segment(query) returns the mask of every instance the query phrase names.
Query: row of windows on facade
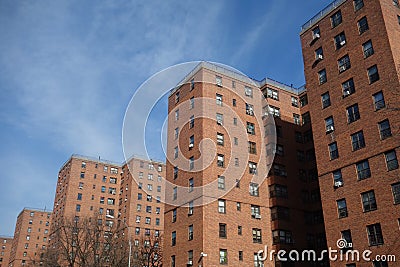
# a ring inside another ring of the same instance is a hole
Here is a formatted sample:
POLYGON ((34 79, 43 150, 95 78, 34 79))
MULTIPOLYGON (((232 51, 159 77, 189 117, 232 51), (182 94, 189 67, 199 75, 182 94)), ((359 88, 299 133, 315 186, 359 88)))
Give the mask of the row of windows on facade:
MULTIPOLYGON (((144 235, 146 236, 150 236, 152 230, 148 228, 145 228, 144 231, 144 235)), ((135 227, 135 235, 140 235, 142 230, 140 227, 135 227)), ((153 230, 154 232, 154 236, 157 237, 160 235, 160 230, 153 230)))
MULTIPOLYGON (((361 129, 361 131, 357 131, 357 132, 350 135, 350 139, 352 148, 352 151, 356 151, 365 147, 366 145, 363 132, 361 129)), ((392 136, 389 120, 387 119, 386 119, 378 123, 378 129, 380 137, 380 141, 388 138, 392 136)), ((338 150, 336 142, 332 142, 334 143, 329 144, 330 159, 332 160, 338 158, 339 156, 338 150)), ((334 124, 333 117, 331 116, 326 119, 325 120, 326 129, 327 133, 334 131, 334 124)))
MULTIPOLYGON (((145 217, 145 224, 149 224, 150 226, 151 222, 151 218, 149 217, 145 217)), ((141 221, 141 217, 142 216, 138 215, 137 214, 135 222, 138 223, 142 222, 141 221)), ((158 226, 160 225, 160 218, 155 218, 155 225, 158 226)))
MULTIPOLYGON (((35 212, 33 211, 32 210, 29 214, 30 217, 34 217, 35 216, 35 212)), ((46 215, 47 219, 49 219, 51 215, 51 213, 47 213, 46 215)))
MULTIPOLYGON (((295 107, 298 107, 300 101, 300 107, 302 107, 308 104, 308 101, 307 94, 303 94, 305 95, 299 96, 301 97, 291 96, 291 105, 295 107)), ((269 98, 274 100, 279 101, 279 92, 278 90, 267 87, 263 92, 265 98, 269 98)))
MULTIPOLYGON (((28 233, 31 233, 32 231, 32 227, 28 227, 27 230, 28 233)), ((47 229, 45 229, 43 233, 46 234, 48 234, 49 230, 47 229)), ((41 228, 38 228, 38 232, 41 232, 41 228)))
MULTIPOLYGON (((380 223, 376 223, 376 224, 367 225, 366 227, 367 233, 367 238, 370 246, 378 246, 384 244, 384 240, 382 231, 380 223)), ((355 249, 353 241, 352 242, 351 230, 345 230, 340 232, 343 239, 347 241, 349 245, 350 243, 353 245, 351 249, 355 249)), ((344 249, 348 249, 350 248, 346 248, 344 249)))
MULTIPOLYGON (((114 167, 110 167, 110 173, 113 174, 117 174, 118 172, 118 168, 114 167)), ((83 161, 81 163, 81 168, 86 169, 87 163, 83 161)), ((108 172, 109 167, 107 166, 103 166, 103 170, 104 172, 108 172)), ((95 163, 95 167, 97 170, 98 166, 98 163, 95 163)))
MULTIPOLYGON (((113 177, 110 177, 109 179, 109 183, 114 184, 118 183, 117 182, 117 178, 113 177)), ((80 174, 80 178, 83 179, 85 178, 85 172, 81 172, 80 174)), ((102 181, 103 182, 107 182, 108 178, 107 180, 107 176, 103 176, 102 181)), ((94 174, 93 177, 95 179, 97 179, 97 174, 94 174)))
MULTIPOLYGON (((361 199, 362 207, 364 212, 368 212, 376 210, 378 208, 374 190, 372 190, 365 192, 361 193, 361 199)), ((336 201, 337 203, 338 213, 338 217, 340 218, 344 218, 349 216, 348 212, 346 200, 345 198, 336 201)), ((391 185, 392 195, 393 193, 394 204, 400 204, 400 183, 396 183, 391 185)))
MULTIPOLYGON (((138 177, 139 179, 143 179, 144 174, 143 172, 139 172, 138 175, 138 177)), ((153 174, 149 173, 147 176, 148 181, 149 180, 153 180, 153 174)), ((160 182, 162 181, 162 176, 158 175, 157 177, 157 181, 160 182)))
MULTIPOLYGON (((364 160, 356 163, 355 166, 356 171, 358 180, 363 180, 371 177, 371 172, 368 159, 364 160)), ((384 153, 386 164, 387 170, 389 171, 393 170, 398 169, 399 166, 396 154, 394 150, 392 150, 385 153, 384 153)), ((338 188, 344 186, 344 183, 342 175, 341 169, 340 169, 333 171, 332 174, 334 184, 334 188, 338 188)))
MULTIPOLYGON (((244 86, 244 90, 245 96, 253 98, 253 90, 252 88, 248 86, 244 86)), ((217 75, 215 77, 215 84, 219 87, 223 87, 223 79, 221 76, 217 75)), ((180 91, 178 90, 175 94, 175 103, 178 103, 180 100, 180 91)), ((195 82, 193 77, 190 82, 190 86, 189 90, 192 91, 194 88, 195 90, 195 82)), ((231 82, 231 85, 232 89, 236 89, 236 83, 233 79, 231 82)))
MULTIPOLYGON (((32 225, 34 222, 31 218, 28 222, 28 224, 32 225)), ((45 226, 49 226, 50 224, 50 222, 48 221, 46 221, 45 226)), ((40 221, 39 224, 42 224, 43 222, 44 221, 40 221)))
MULTIPOLYGON (((152 195, 148 195, 147 194, 146 199, 148 202, 152 202, 153 199, 152 195)), ((141 200, 143 199, 143 195, 142 193, 138 193, 138 198, 136 199, 141 200)), ((161 202, 161 198, 160 196, 156 196, 156 203, 160 203, 161 202)))
MULTIPOLYGON (((26 235, 26 240, 29 241, 31 240, 31 236, 30 235, 26 235)), ((47 240, 47 237, 43 237, 43 242, 47 242, 48 238, 47 240)), ((41 239, 39 238, 41 237, 37 236, 37 240, 41 239)))

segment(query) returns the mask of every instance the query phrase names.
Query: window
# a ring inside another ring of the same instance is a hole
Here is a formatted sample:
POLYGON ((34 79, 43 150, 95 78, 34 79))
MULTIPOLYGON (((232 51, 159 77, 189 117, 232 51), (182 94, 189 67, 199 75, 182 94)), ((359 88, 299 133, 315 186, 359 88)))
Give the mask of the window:
POLYGON ((366 42, 362 45, 363 50, 364 58, 368 58, 370 56, 374 54, 374 50, 372 45, 372 41, 370 40, 366 42))
POLYGON ((239 261, 243 261, 243 251, 239 251, 238 253, 238 257, 239 261))
POLYGON ((236 101, 236 99, 232 99, 232 106, 235 107, 237 106, 236 101))
POLYGON ((176 92, 175 97, 175 103, 178 103, 180 99, 180 92, 178 92, 180 91, 176 92))
POLYGON ((189 158, 189 169, 192 170, 194 169, 194 156, 193 156, 189 158))
POLYGON ((177 187, 174 187, 173 190, 173 200, 176 200, 177 198, 177 187))
POLYGON ((146 217, 145 220, 145 224, 151 224, 151 218, 150 217, 146 217))
POLYGON ((216 103, 217 105, 222 106, 223 100, 223 96, 220 94, 216 94, 216 103))
POLYGON ((252 181, 249 185, 249 192, 251 196, 259 196, 259 185, 256 183, 252 183, 252 181))
POLYGON ((400 25, 400 15, 397 15, 397 17, 399 25, 400 25))
POLYGON ((254 123, 248 122, 247 123, 247 133, 253 135, 255 135, 255 127, 254 123))
POLYGON ((139 179, 143 179, 143 172, 139 172, 139 179))
POLYGON ((312 36, 313 40, 316 39, 320 38, 320 30, 318 26, 312 30, 312 36))
POLYGON ((77 198, 77 200, 82 200, 82 193, 78 193, 77 198))
POLYGON ((192 96, 189 100, 189 109, 193 109, 194 107, 194 96, 192 96))
POLYGON ((141 211, 141 206, 142 208, 141 204, 137 204, 137 211, 141 211))
POLYGON ((257 154, 256 147, 256 143, 254 142, 249 141, 248 144, 248 150, 250 154, 257 154))
POLYGON ((293 113, 293 118, 294 124, 299 125, 300 125, 300 115, 298 114, 293 113))
POLYGON ((379 223, 371 225, 369 225, 367 227, 368 237, 370 246, 375 246, 384 244, 384 242, 381 227, 379 223))
POLYGON ((245 96, 250 97, 252 98, 253 96, 253 91, 251 87, 245 86, 245 96))
POLYGON ((106 192, 106 186, 102 186, 101 188, 101 192, 104 193, 106 192))
POLYGON ((190 115, 189 123, 189 127, 190 129, 194 127, 195 120, 194 119, 194 115, 192 115, 191 117, 190 115))
POLYGON ((279 100, 279 94, 277 90, 271 88, 267 88, 267 98, 270 98, 275 100, 279 100))
POLYGON ((175 121, 179 120, 179 109, 178 109, 176 110, 175 111, 175 121))
POLYGON ((216 121, 218 125, 223 125, 223 114, 217 113, 216 116, 216 121))
POLYGON ((293 96, 291 96, 291 100, 292 106, 297 107, 298 107, 298 98, 293 96))
POLYGON ((191 215, 193 215, 194 209, 193 201, 191 201, 190 200, 188 209, 188 213, 189 217, 191 215))
POLYGON ((399 8, 400 7, 399 2, 399 0, 393 0, 393 5, 399 8))
POLYGON ((339 199, 341 200, 337 200, 337 202, 338 214, 339 218, 343 218, 348 216, 347 206, 346 201, 345 199, 339 199))
POLYGON ((238 235, 242 235, 242 226, 239 225, 238 228, 238 235))
POLYGON ((191 178, 189 180, 189 192, 192 192, 194 187, 194 180, 195 179, 191 178))
POLYGON ((176 231, 173 231, 171 237, 171 245, 174 246, 176 245, 176 231))
POLYGON ((360 115, 358 107, 358 104, 354 104, 346 109, 347 115, 347 119, 348 123, 351 123, 357 121, 359 118, 360 120, 360 115))
POLYGON ((216 85, 220 87, 222 87, 222 77, 220 76, 216 76, 216 85))
POLYGON ((356 163, 356 167, 357 171, 358 179, 361 180, 371 177, 371 174, 368 160, 365 160, 358 163, 356 163))
POLYGON ((346 241, 348 245, 354 243, 352 242, 352 238, 351 231, 349 230, 343 230, 345 231, 341 231, 341 238, 345 240, 346 240, 346 241))
POLYGON ((249 168, 249 173, 252 174, 257 174, 257 163, 252 162, 248 162, 249 168))
POLYGON ((85 172, 81 172, 80 174, 80 178, 85 178, 85 172))
POLYGON ((337 159, 339 156, 337 144, 338 143, 334 142, 328 145, 330 157, 331 160, 337 159))
POLYGON ((311 117, 309 112, 306 112, 301 115, 302 117, 302 123, 303 125, 307 124, 311 122, 311 117))
POLYGON ((153 180, 153 174, 148 174, 148 180, 153 180))
POLYGON ((193 90, 195 85, 195 83, 194 79, 195 78, 191 79, 190 84, 190 90, 193 90))
POLYGON ((332 176, 333 174, 334 186, 335 188, 343 186, 343 180, 341 170, 335 170, 337 171, 333 171, 332 176))
POLYGON ((222 223, 220 223, 219 226, 219 237, 222 238, 226 238, 227 236, 227 228, 226 224, 222 223))
POLYGON ((319 47, 319 48, 315 50, 315 60, 318 61, 323 59, 324 58, 323 55, 323 51, 322 47, 319 47))
POLYGON ((260 206, 256 205, 251 205, 251 216, 252 218, 261 219, 260 208, 260 206))
POLYGON ((217 166, 220 167, 224 167, 224 155, 222 154, 217 154, 217 166))
POLYGON ((355 0, 353 1, 354 3, 354 7, 355 11, 357 11, 363 7, 364 5, 364 4, 363 0, 355 0))
POLYGON ((308 103, 308 99, 307 94, 303 94, 305 95, 300 96, 300 106, 302 107, 307 105, 308 103))
POLYGON ((361 34, 368 30, 369 28, 368 24, 367 19, 368 18, 364 17, 360 19, 357 23, 359 31, 359 34, 361 34))
POLYGON ((327 74, 325 69, 322 69, 322 70, 318 72, 319 83, 320 85, 325 83, 326 81, 327 83, 327 74))
POLYGON ((225 188, 225 177, 223 176, 218 176, 218 189, 224 190, 225 188))
POLYGON ((225 146, 224 145, 224 134, 220 133, 217 133, 217 139, 216 137, 217 141, 217 145, 225 146))
POLYGON ((388 265, 387 261, 373 261, 373 267, 388 267, 388 265))
POLYGON ((359 131, 351 135, 352 148, 354 152, 355 151, 365 147, 365 142, 363 134, 363 131, 359 131))
POLYGON ((269 105, 268 107, 269 111, 269 113, 275 117, 280 117, 280 108, 269 105))
MULTIPOLYGON (((285 165, 279 164, 278 163, 274 163, 273 166, 273 174, 277 176, 284 177, 288 176, 287 175, 287 173, 285 165)), ((304 152, 302 151, 300 152, 303 152, 303 158, 304 156, 304 152)))
POLYGON ((188 240, 193 240, 193 233, 194 233, 193 229, 193 225, 189 225, 188 230, 188 240))
POLYGON ((390 126, 389 121, 387 118, 386 120, 379 122, 378 125, 380 136, 381 140, 383 140, 391 136, 392 136, 391 130, 390 126))
POLYGON ((292 234, 290 231, 282 230, 275 230, 272 232, 273 238, 273 244, 292 244, 293 242, 292 238, 292 234))
POLYGON ((327 92, 321 95, 322 104, 322 107, 323 109, 330 106, 331 104, 329 92, 327 92))
POLYGON ((376 65, 373 66, 369 68, 368 69, 368 75, 370 84, 371 84, 379 80, 379 76, 378 69, 376 65))
POLYGON ((261 230, 262 229, 254 228, 252 230, 253 239, 253 243, 262 243, 262 239, 261 230))
POLYGON ((372 189, 371 191, 365 192, 361 194, 362 204, 363 202, 363 208, 364 212, 367 212, 372 211, 377 209, 377 205, 374 192, 372 189))
POLYGON ((346 97, 354 93, 355 91, 355 87, 353 79, 352 78, 348 80, 343 83, 342 84, 343 93, 343 97, 346 97))
POLYGON ((334 37, 334 41, 336 49, 337 50, 344 46, 346 43, 346 38, 344 32, 341 32, 341 33, 337 35, 334 37))
POLYGON ((271 220, 288 220, 289 218, 289 208, 280 206, 273 206, 275 207, 271 207, 271 220))
POLYGON ((220 249, 219 252, 220 258, 219 262, 221 263, 219 264, 223 264, 226 265, 228 262, 227 254, 227 250, 225 249, 220 249))
POLYGON ((339 73, 341 73, 350 68, 351 66, 350 59, 348 55, 345 55, 345 56, 339 59, 338 62, 339 73))
POLYGON ((178 167, 176 166, 174 166, 173 173, 174 179, 177 179, 178 177, 178 167))
POLYGON ((83 189, 84 183, 83 182, 79 182, 79 186, 78 187, 79 189, 83 189))
POLYGON ((218 202, 218 212, 221 213, 226 213, 226 201, 221 199, 219 199, 218 202))
POLYGON ((396 154, 394 150, 392 150, 390 151, 385 153, 385 157, 387 168, 388 172, 389 171, 393 170, 398 169, 399 166, 396 154))
POLYGON ((272 198, 275 197, 283 198, 287 198, 288 196, 287 186, 276 184, 272 185, 270 185, 269 188, 270 197, 272 198))
POLYGON ((104 204, 105 202, 105 198, 104 197, 100 197, 100 204, 104 204))
POLYGON ((253 105, 246 103, 246 114, 252 116, 254 116, 254 109, 253 105))
POLYGON ((171 267, 175 267, 175 255, 172 255, 171 258, 171 267))
POLYGON ((340 9, 338 12, 337 12, 331 16, 331 20, 332 28, 336 27, 337 26, 342 23, 342 17, 340 9))
POLYGON ((81 208, 81 206, 82 205, 78 204, 76 206, 76 212, 80 212, 81 208))
POLYGON ((374 94, 373 97, 374 104, 375 108, 375 110, 379 110, 384 108, 385 107, 385 103, 383 94, 380 90, 380 92, 374 94))
POLYGON ((400 183, 396 183, 391 185, 393 197, 394 199, 394 204, 400 204, 400 183))
POLYGON ((115 199, 113 198, 108 198, 107 203, 109 205, 114 205, 115 203, 115 199))
POLYGON ((332 116, 331 116, 325 119, 325 121, 326 133, 330 133, 330 132, 334 131, 334 121, 332 116))
POLYGON ((234 81, 232 81, 232 88, 236 88, 236 82, 234 81))
POLYGON ((172 222, 176 222, 177 216, 177 209, 176 208, 172 210, 172 222))
POLYGON ((237 118, 235 116, 233 119, 233 124, 236 125, 237 125, 237 118))

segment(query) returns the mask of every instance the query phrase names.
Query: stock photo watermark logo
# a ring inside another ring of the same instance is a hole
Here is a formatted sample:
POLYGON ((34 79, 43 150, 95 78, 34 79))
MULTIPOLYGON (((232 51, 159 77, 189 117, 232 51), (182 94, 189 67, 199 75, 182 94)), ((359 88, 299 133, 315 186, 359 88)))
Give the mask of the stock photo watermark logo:
POLYGON ((293 250, 287 251, 282 249, 277 251, 273 250, 269 251, 268 245, 265 245, 263 250, 259 250, 257 253, 257 257, 259 261, 263 262, 270 261, 272 262, 276 260, 284 262, 288 261, 295 262, 307 261, 312 262, 322 262, 328 260, 332 262, 370 262, 377 261, 396 262, 396 255, 378 255, 372 256, 373 252, 370 250, 358 251, 360 250, 353 249, 353 244, 342 238, 336 241, 337 248, 333 249, 330 247, 326 250, 318 252, 314 250, 293 250))
POLYGON ((241 179, 258 186, 266 179, 275 153, 267 154, 266 147, 268 143, 273 151, 276 143, 276 132, 274 119, 269 113, 268 105, 257 83, 236 69, 219 63, 199 62, 190 62, 172 66, 157 73, 144 82, 135 92, 126 110, 122 132, 124 156, 133 178, 139 184, 138 178, 128 162, 136 154, 144 155, 145 159, 151 160, 151 150, 157 139, 164 154, 160 157, 166 159, 168 179, 162 177, 165 187, 165 196, 162 201, 176 206, 205 205, 222 197, 240 183, 241 179), (196 186, 181 182, 177 177, 179 173, 196 173, 202 176, 202 186, 196 186), (214 167, 213 164, 223 172, 217 176, 211 178, 199 173, 214 167), (237 86, 226 82, 226 76, 237 82, 237 86), (249 149, 258 149, 257 155, 250 156, 249 149), (160 104, 164 109, 168 102, 168 112, 163 113, 160 104), (243 112, 252 119, 243 119, 243 112), (249 148, 250 144, 257 144, 257 148, 249 148), (224 190, 220 190, 222 177, 224 190))

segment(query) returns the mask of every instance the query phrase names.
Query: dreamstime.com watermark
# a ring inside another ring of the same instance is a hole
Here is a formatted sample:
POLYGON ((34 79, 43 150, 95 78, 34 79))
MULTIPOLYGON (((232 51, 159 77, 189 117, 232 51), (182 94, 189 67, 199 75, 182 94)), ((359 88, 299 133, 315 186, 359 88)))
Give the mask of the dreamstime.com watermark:
POLYGON ((277 260, 280 261, 290 261, 294 262, 307 261, 311 261, 315 262, 320 261, 324 261, 328 259, 335 262, 357 262, 364 261, 366 262, 377 261, 396 262, 396 255, 377 255, 372 258, 372 250, 365 250, 361 252, 358 250, 352 249, 352 243, 348 243, 345 239, 339 239, 337 242, 338 249, 333 249, 330 247, 326 250, 322 250, 321 252, 317 252, 314 250, 305 250, 301 251, 293 250, 288 251, 284 250, 274 250, 268 251, 268 247, 269 246, 265 245, 264 249, 257 252, 258 260, 264 262, 268 260, 271 261, 277 260))

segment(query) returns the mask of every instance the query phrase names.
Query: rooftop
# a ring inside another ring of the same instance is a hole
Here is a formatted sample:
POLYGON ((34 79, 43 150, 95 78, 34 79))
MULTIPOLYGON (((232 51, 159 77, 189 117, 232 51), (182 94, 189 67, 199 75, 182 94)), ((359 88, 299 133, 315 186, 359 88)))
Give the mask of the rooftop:
POLYGON ((304 24, 302 25, 300 35, 320 21, 322 19, 333 10, 337 8, 342 4, 348 0, 335 0, 335 1, 331 3, 317 14, 304 24))

